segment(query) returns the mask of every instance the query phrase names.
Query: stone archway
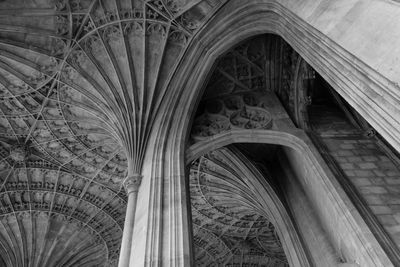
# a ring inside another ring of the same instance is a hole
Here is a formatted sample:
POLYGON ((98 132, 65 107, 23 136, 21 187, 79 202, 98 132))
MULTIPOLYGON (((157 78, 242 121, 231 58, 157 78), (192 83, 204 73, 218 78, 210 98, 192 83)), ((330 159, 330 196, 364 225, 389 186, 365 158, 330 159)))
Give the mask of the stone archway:
MULTIPOLYGON (((213 172, 219 172, 214 168, 219 165, 225 170, 232 170, 231 174, 235 174, 232 182, 236 183, 240 186, 239 195, 234 194, 235 190, 235 186, 222 190, 225 194, 222 200, 223 203, 231 202, 232 206, 241 207, 240 201, 235 202, 235 198, 241 199, 245 193, 245 202, 250 201, 250 206, 255 206, 255 210, 249 213, 249 216, 262 216, 262 218, 267 218, 274 227, 279 237, 279 239, 285 253, 289 266, 313 266, 309 259, 307 253, 303 246, 301 239, 298 235, 295 227, 281 199, 269 183, 270 183, 251 161, 237 149, 233 147, 216 149, 206 155, 205 161, 217 164, 212 168, 213 172), (231 194, 225 190, 233 190, 231 194), (228 199, 226 193, 229 194, 228 199)), ((270 247, 270 254, 274 255, 275 248, 270 247)), ((254 262, 254 264, 267 264, 267 261, 263 262, 254 262)), ((275 243, 267 238, 269 246, 275 243)), ((230 179, 222 175, 225 178, 219 182, 223 182, 230 179)), ((209 246, 214 245, 210 239, 207 245, 209 246)), ((201 224, 201 218, 196 217, 197 222, 201 224)), ((193 171, 197 172, 200 165, 196 165, 198 167, 193 171)), ((214 197, 218 199, 219 195, 215 193, 214 197)), ((200 211, 193 207, 197 214, 200 211)), ((201 165, 201 160, 196 163, 201 165)), ((228 212, 230 208, 225 208, 228 212)), ((235 247, 240 248, 237 244, 235 247)), ((197 203, 199 201, 195 198, 197 203)))
MULTIPOLYGON (((334 6, 337 17, 332 18, 332 0, 276 1, 257 0, 243 1, 137 0, 131 1, 64 0, 60 1, 1 1, 0 25, 2 104, 1 151, 2 161, 0 167, 3 189, 8 188, 1 197, 5 202, 2 218, 14 209, 12 219, 3 222, 3 235, 12 234, 19 239, 8 239, 25 254, 27 245, 23 228, 10 232, 20 221, 24 228, 39 221, 55 224, 62 219, 66 225, 72 225, 71 218, 79 220, 73 231, 87 232, 91 238, 79 239, 67 234, 52 235, 48 230, 46 242, 38 244, 39 264, 52 264, 49 253, 43 258, 44 252, 51 248, 65 258, 51 257, 56 261, 73 263, 92 251, 92 243, 99 245, 91 264, 100 263, 116 265, 126 203, 130 203, 125 235, 129 239, 123 252, 124 264, 186 266, 191 264, 190 240, 185 169, 186 144, 204 83, 215 59, 234 44, 254 35, 268 32, 280 35, 399 151, 400 145, 398 138, 400 132, 397 69, 391 54, 397 47, 398 26, 388 29, 388 22, 394 24, 398 9, 392 9, 393 2, 372 0, 361 4, 356 3, 334 6), (67 247, 52 247, 57 237, 70 239, 69 245, 88 248, 63 254, 67 247), (44 211, 55 216, 34 218, 24 219, 27 209, 44 211), (139 193, 135 231, 132 235, 136 197, 142 174, 145 178, 139 193), (354 37, 364 41, 362 47, 354 47, 354 37), (378 38, 387 41, 385 46, 373 45, 378 38), (372 27, 364 20, 378 18, 372 27), (133 234, 136 241, 135 247, 130 251, 133 234), (351 17, 351 10, 357 10, 357 18, 351 17), (18 169, 9 180, 11 169, 18 169), (58 217, 58 212, 68 217, 58 217)), ((346 199, 332 177, 325 173, 323 181, 329 184, 331 203, 342 204, 346 199)), ((357 213, 344 204, 344 229, 354 229, 363 224, 357 213)), ((325 221, 326 228, 330 230, 338 250, 342 247, 342 240, 335 235, 332 223, 325 221)), ((306 185, 308 197, 318 201, 317 192, 306 185)), ((11 264, 22 257, 10 254, 6 264, 11 264)), ((322 207, 318 206, 322 218, 328 218, 322 207)), ((350 259, 359 257, 356 251, 348 255, 350 259)), ((3 251, 10 245, 2 239, 3 251)))
MULTIPOLYGON (((385 93, 385 99, 390 99, 389 93, 391 89, 385 87, 379 80, 362 80, 372 70, 366 66, 362 68, 359 64, 351 64, 349 59, 356 60, 350 53, 341 48, 333 40, 327 40, 321 32, 317 32, 312 26, 283 6, 275 2, 267 3, 260 1, 247 1, 245 5, 238 3, 234 6, 225 6, 196 37, 186 54, 170 84, 171 87, 182 88, 181 92, 169 98, 165 105, 181 103, 185 108, 180 107, 178 112, 184 111, 184 114, 192 114, 202 92, 201 90, 211 66, 217 57, 235 44, 251 36, 268 32, 280 35, 316 70, 337 90, 342 94, 344 98, 369 120, 371 124, 377 126, 378 122, 373 123, 374 119, 368 114, 368 110, 379 110, 376 103, 372 103, 373 92, 362 92, 356 88, 356 84, 366 86, 367 83, 385 93), (371 97, 362 97, 364 93, 371 94, 371 97), (347 73, 355 73, 349 77, 347 73), (360 98, 355 99, 357 93, 360 98), (359 104, 363 101, 363 107, 359 104)), ((396 134, 390 134, 387 129, 394 133, 398 132, 398 122, 394 120, 392 126, 386 124, 376 128, 382 131, 382 135, 389 141, 393 141, 394 147, 398 147, 397 141, 392 139, 396 134)), ((179 138, 186 138, 191 121, 188 116, 183 123, 176 122, 184 135, 179 138)), ((384 77, 375 71, 373 75, 384 79, 384 77)), ((382 119, 380 123, 386 123, 387 119, 382 119)))
MULTIPOLYGON (((360 70, 355 67, 343 62, 343 54, 331 50, 330 47, 336 45, 333 43, 319 43, 318 39, 322 37, 314 34, 311 28, 307 30, 307 26, 278 5, 263 5, 264 10, 260 12, 261 8, 254 3, 253 9, 248 6, 244 9, 238 8, 235 13, 237 19, 239 16, 241 23, 236 27, 225 28, 220 26, 220 31, 215 31, 213 35, 201 35, 197 36, 198 42, 194 43, 192 48, 187 51, 187 58, 194 58, 199 60, 193 60, 199 65, 195 66, 184 60, 181 64, 182 69, 177 69, 184 71, 178 77, 190 77, 177 80, 173 79, 171 85, 180 88, 190 88, 192 89, 182 90, 182 95, 179 94, 179 100, 170 98, 170 102, 166 102, 169 106, 173 103, 178 103, 186 107, 175 110, 182 114, 192 114, 195 108, 201 94, 201 89, 206 79, 207 73, 216 57, 234 43, 255 34, 265 32, 272 32, 280 34, 303 56, 309 60, 311 65, 323 73, 328 80, 333 82, 337 88, 340 86, 333 81, 333 75, 340 77, 344 75, 335 70, 331 73, 326 73, 327 63, 324 57, 328 54, 336 55, 337 59, 329 63, 346 68, 359 74, 360 70), (317 46, 320 54, 315 53, 311 54, 306 48, 312 46, 317 46), (289 30, 285 25, 294 25, 294 28, 289 30), (297 39, 299 35, 304 36, 304 31, 307 38, 297 39), (255 17, 248 14, 257 14, 255 17), (303 32, 300 34, 300 28, 303 32), (192 88, 198 88, 193 91, 192 88)), ((173 133, 179 135, 169 142, 170 148, 174 149, 177 156, 181 159, 183 151, 182 141, 187 140, 189 126, 191 123, 190 117, 186 117, 184 121, 175 122, 177 123, 167 125, 168 129, 173 129, 173 133), (175 140, 179 142, 174 144, 175 140)), ((353 90, 353 81, 347 80, 347 86, 346 83, 339 85, 349 90, 353 90)), ((222 25, 232 25, 234 15, 230 21, 225 17, 221 22, 222 25)), ((166 113, 163 118, 174 117, 173 113, 166 113)))
MULTIPOLYGON (((382 253, 383 252, 375 239, 360 233, 360 229, 366 227, 359 214, 354 209, 337 182, 335 178, 326 165, 316 149, 303 131, 299 130, 291 133, 263 130, 231 130, 231 131, 214 136, 207 140, 195 144, 187 150, 187 163, 201 155, 222 147, 235 143, 270 143, 277 144, 289 147, 297 152, 295 157, 304 157, 305 161, 301 161, 296 164, 304 164, 309 173, 308 181, 302 181, 304 187, 310 183, 314 184, 314 191, 311 189, 306 193, 311 197, 312 201, 321 202, 328 206, 332 205, 337 207, 329 211, 330 215, 338 213, 335 217, 342 219, 338 220, 331 218, 327 221, 333 220, 331 226, 326 225, 322 227, 335 227, 332 229, 340 228, 342 233, 332 239, 339 238, 332 243, 338 242, 336 246, 341 247, 343 242, 349 245, 355 260, 360 264, 375 265, 380 259, 387 263, 388 259, 382 258, 376 252, 382 253), (353 219, 347 218, 349 221, 343 220, 351 210, 353 219), (373 251, 369 251, 365 248, 375 243, 373 251), (332 194, 336 191, 339 195, 334 196, 332 194), (320 198, 323 194, 327 199, 320 198), (354 247, 348 244, 357 244, 354 247), (350 220, 355 220, 351 224, 350 220)), ((319 212, 324 213, 326 206, 318 206, 319 212)))

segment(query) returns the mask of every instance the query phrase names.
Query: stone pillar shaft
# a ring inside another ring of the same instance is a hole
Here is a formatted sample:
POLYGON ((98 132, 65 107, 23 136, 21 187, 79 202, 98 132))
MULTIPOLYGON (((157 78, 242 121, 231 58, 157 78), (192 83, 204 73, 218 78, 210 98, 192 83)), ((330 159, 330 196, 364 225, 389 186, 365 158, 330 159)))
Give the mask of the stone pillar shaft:
POLYGON ((131 249, 133 238, 133 230, 134 226, 135 216, 137 201, 138 190, 141 182, 141 175, 133 175, 127 177, 124 182, 124 187, 128 196, 128 200, 125 220, 121 245, 120 255, 119 260, 118 267, 128 267, 130 259, 131 253, 131 249))
POLYGON ((152 266, 167 267, 182 267, 193 266, 191 259, 191 248, 188 204, 188 196, 185 189, 185 182, 184 169, 179 167, 179 161, 178 157, 173 157, 169 155, 168 162, 172 164, 166 164, 163 153, 151 153, 151 160, 145 160, 143 170, 143 179, 138 196, 138 203, 136 211, 134 233, 133 231, 134 240, 132 244, 130 263, 130 267, 148 267, 152 266))

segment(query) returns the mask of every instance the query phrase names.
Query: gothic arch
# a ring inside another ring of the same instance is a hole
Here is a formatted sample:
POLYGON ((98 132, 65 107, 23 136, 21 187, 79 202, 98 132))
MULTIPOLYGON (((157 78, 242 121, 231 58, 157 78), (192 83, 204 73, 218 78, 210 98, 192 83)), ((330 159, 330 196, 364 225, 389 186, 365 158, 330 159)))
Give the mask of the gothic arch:
MULTIPOLYGON (((385 102, 390 98, 387 92, 393 89, 385 86, 385 78, 375 71, 355 58, 345 50, 286 9, 278 3, 263 3, 259 1, 249 1, 245 4, 229 2, 225 5, 194 39, 181 62, 170 83, 170 87, 181 88, 179 92, 166 96, 166 100, 157 121, 161 127, 157 127, 157 133, 168 132, 168 142, 164 147, 170 152, 171 160, 179 162, 185 153, 185 142, 188 138, 195 111, 202 94, 202 89, 212 65, 216 58, 234 44, 251 36, 268 32, 280 35, 353 106, 392 143, 394 147, 398 148, 399 144, 395 137, 398 130, 397 123, 390 114, 390 109, 378 104, 373 100, 375 91, 382 92, 383 97, 379 99, 385 102), (164 119, 181 117, 181 114, 189 114, 181 120, 169 121, 164 119), (367 83, 374 89, 365 91, 359 88, 367 88, 367 83), (365 80, 366 75, 372 76, 375 80, 365 80), (231 14, 228 10, 234 10, 231 14)), ((365 249, 357 251, 362 254, 368 251, 367 247, 373 243, 377 251, 375 255, 365 255, 364 260, 383 265, 391 265, 386 255, 380 250, 379 246, 374 238, 368 238, 361 242, 365 249)), ((359 227, 364 228, 364 223, 357 212, 348 206, 343 208, 354 215, 345 223, 349 233, 359 227)), ((348 201, 343 192, 334 181, 330 180, 331 189, 338 193, 334 201, 342 204, 348 201)), ((166 169, 170 173, 184 173, 184 166, 178 163, 170 166, 166 169)), ((360 236, 354 237, 355 242, 360 242, 360 236)), ((314 150, 313 155, 314 160, 319 161, 314 154, 319 154, 314 150)), ((327 180, 332 179, 329 173, 327 180)), ((357 259, 364 257, 358 254, 357 259)), ((326 167, 324 173, 329 172, 326 167)), ((307 148, 311 147, 308 141, 307 148)), ((322 162, 317 163, 323 166, 322 162)))
POLYGON ((172 122, 173 126, 165 123, 166 127, 180 130, 179 140, 187 138, 193 118, 193 113, 201 97, 203 85, 215 59, 233 45, 255 35, 265 33, 273 33, 281 36, 362 115, 389 141, 398 149, 400 144, 396 138, 399 134, 398 123, 390 113, 390 109, 397 110, 392 104, 382 105, 373 100, 375 96, 374 90, 382 93, 381 101, 390 101, 390 91, 393 90, 383 76, 358 60, 344 49, 278 3, 273 2, 267 3, 254 0, 244 3, 227 3, 206 25, 193 40, 171 81, 170 87, 181 88, 179 93, 175 93, 168 96, 164 106, 160 110, 163 118, 173 118, 173 114, 191 114, 183 120, 183 125, 180 120, 172 122), (176 108, 180 104, 179 110, 173 109, 170 114, 166 109, 172 105, 176 108), (373 76, 373 80, 367 80, 365 76, 373 76), (381 110, 383 115, 376 114, 376 110, 381 110), (361 90, 368 87, 367 82, 371 90, 361 90))
MULTIPOLYGON (((6 111, 1 115, 2 135, 0 154, 5 161, 0 161, 0 175, 5 178, 1 187, 15 199, 2 210, 14 210, 11 225, 16 225, 21 219, 28 228, 36 222, 37 218, 26 219, 23 212, 36 204, 30 199, 36 197, 40 208, 45 207, 47 212, 56 214, 62 205, 70 200, 73 208, 67 214, 86 218, 84 224, 99 230, 106 241, 107 258, 104 263, 116 264, 125 206, 128 202, 128 233, 123 234, 129 241, 125 248, 129 250, 135 218, 135 248, 119 255, 135 265, 187 266, 191 264, 190 237, 185 176, 185 151, 194 111, 202 93, 202 86, 215 59, 235 43, 254 35, 269 32, 279 35, 289 43, 376 129, 399 151, 400 116, 397 68, 390 52, 399 43, 391 38, 384 38, 388 46, 370 45, 380 37, 397 36, 400 32, 396 27, 382 31, 395 23, 399 9, 392 11, 392 1, 370 0, 367 7, 362 3, 332 6, 329 0, 305 1, 252 0, 246 1, 212 0, 83 0, 33 1, 0 1, 1 76, 9 77, 0 82, 5 98, 0 99, 6 111), (364 47, 364 53, 356 53, 353 44, 343 41, 349 33, 340 38, 328 38, 330 29, 321 28, 316 24, 319 19, 326 19, 335 24, 339 18, 332 18, 332 7, 341 14, 344 22, 348 22, 350 10, 361 10, 354 20, 354 24, 385 14, 391 15, 377 20, 377 28, 357 27, 350 32, 371 46, 364 47), (142 174, 145 178, 139 193, 140 206, 135 217, 136 198, 142 174), (369 47, 378 48, 371 61, 365 54, 369 47), (13 168, 29 170, 25 174, 9 176, 13 168), (83 211, 91 210, 90 214, 82 214, 73 200, 78 198, 83 211), (33 169, 41 169, 53 175, 36 175, 33 169), (51 196, 40 200, 41 191, 49 191, 51 196), (361 36, 372 31, 384 33, 361 36), (20 194, 19 191, 29 192, 34 194, 20 194), (379 64, 377 58, 386 62, 379 64)), ((348 202, 332 175, 325 171, 321 175, 326 178, 313 181, 331 190, 325 198, 349 212, 343 223, 345 231, 358 228, 366 229, 361 218, 348 202)), ((80 252, 79 245, 60 261, 91 265, 95 262, 85 262, 80 255, 69 261, 66 257, 80 252)), ((312 170, 326 169, 318 159, 318 152, 304 139, 320 164, 312 170)), ((26 243, 10 239, 11 245, 24 251, 26 243)), ((41 246, 39 253, 43 255, 52 242, 47 242, 48 246, 41 246)), ((389 267, 383 252, 379 263, 389 267)), ((318 199, 311 188, 307 188, 310 198, 318 199)), ((14 256, 10 254, 6 262, 12 264, 14 256)), ((25 230, 22 226, 18 236, 24 237, 25 230)), ((42 221, 59 221, 51 216, 42 221)), ((335 236, 335 241, 340 245, 343 240, 335 236)), ((357 251, 357 260, 365 252, 357 251)), ((375 248, 375 240, 370 238, 371 246, 375 248)), ((361 233, 348 236, 352 238, 360 237, 361 233)), ((333 231, 334 225, 327 223, 327 227, 333 231)), ((2 250, 9 250, 5 241, 2 250)), ((84 254, 93 252, 90 247, 84 254)))
MULTIPOLYGON (((339 211, 342 218, 346 217, 346 213, 350 212, 354 217, 345 222, 346 226, 343 225, 345 229, 343 234, 350 236, 353 235, 350 240, 358 244, 351 248, 355 251, 355 257, 361 266, 364 264, 381 264, 377 261, 385 262, 389 260, 384 257, 382 259, 378 253, 383 253, 377 242, 370 232, 371 237, 364 236, 360 233, 360 229, 366 227, 357 211, 349 211, 355 208, 349 203, 349 199, 344 193, 331 173, 316 149, 303 131, 299 130, 291 132, 292 133, 267 130, 231 130, 231 131, 213 136, 206 140, 197 143, 188 148, 186 160, 187 164, 198 157, 209 152, 228 145, 238 143, 254 143, 277 144, 295 150, 305 158, 305 164, 312 167, 317 173, 318 180, 308 181, 314 183, 323 183, 324 192, 333 203, 342 207, 339 211), (376 251, 369 251, 368 247, 373 244, 376 251), (360 258, 363 263, 358 261, 360 258)), ((343 240, 336 240, 332 242, 338 242, 339 247, 343 245, 343 240)), ((343 221, 336 221, 334 227, 338 227, 343 221)), ((294 256, 302 258, 299 254, 294 256)), ((295 242, 290 245, 294 244, 298 245, 300 244, 295 242)))
POLYGON ((264 177, 250 161, 239 151, 233 147, 225 150, 227 154, 238 169, 239 168, 244 174, 243 177, 251 188, 255 191, 259 199, 258 199, 268 215, 268 218, 272 218, 272 223, 275 225, 277 230, 290 266, 311 266, 305 250, 300 238, 298 236, 291 219, 284 206, 276 193, 269 183, 264 178, 264 177))
POLYGON ((270 174, 262 174, 252 162, 239 150, 234 147, 225 147, 211 151, 193 162, 190 166, 191 199, 196 204, 192 203, 193 221, 193 231, 197 232, 195 236, 195 245, 200 248, 212 246, 216 243, 226 244, 227 250, 232 252, 229 256, 223 254, 223 249, 216 254, 214 249, 209 250, 210 255, 217 255, 221 258, 214 258, 211 263, 203 251, 208 252, 204 248, 201 253, 196 254, 197 266, 220 266, 219 262, 222 258, 225 265, 228 261, 233 265, 235 264, 233 251, 244 247, 228 237, 238 237, 252 247, 254 252, 248 257, 261 256, 260 250, 257 254, 257 250, 250 240, 255 236, 260 244, 268 244, 265 252, 268 256, 259 262, 248 262, 242 258, 243 263, 267 265, 275 259, 279 259, 275 264, 286 266, 312 266, 305 250, 282 200, 270 184, 270 174), (258 223, 255 229, 259 228, 256 235, 252 226, 248 229, 242 227, 246 225, 245 221, 255 217, 258 223), (214 234, 222 240, 218 242, 205 239, 201 229, 214 234), (271 229, 279 238, 262 235, 264 227, 271 229), (242 214, 240 210, 248 214, 237 221, 232 217, 242 214), (246 236, 240 236, 240 229, 245 229, 246 236), (219 232, 213 232, 214 223, 217 229, 224 229, 219 232), (225 214, 224 220, 220 221, 221 214, 225 214), (225 228, 225 219, 230 226, 225 228), (214 222, 210 224, 211 217, 214 222), (249 240, 248 235, 252 236, 249 240))

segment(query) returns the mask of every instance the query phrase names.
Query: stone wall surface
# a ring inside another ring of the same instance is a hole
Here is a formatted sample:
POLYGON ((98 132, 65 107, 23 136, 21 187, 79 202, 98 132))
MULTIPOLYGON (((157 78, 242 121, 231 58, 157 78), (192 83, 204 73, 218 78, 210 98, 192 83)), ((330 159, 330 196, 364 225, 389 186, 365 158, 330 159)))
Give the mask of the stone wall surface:
MULTIPOLYGON (((307 27, 315 29, 314 35, 320 36, 315 44, 303 51, 296 49, 334 88, 348 102, 398 151, 400 151, 398 139, 400 124, 400 111, 398 104, 400 97, 399 74, 400 47, 398 43, 400 39, 400 6, 398 2, 379 0, 358 0, 344 1, 314 0, 296 1, 286 0, 278 2, 307 23, 307 27), (312 58, 312 53, 322 56, 324 68, 317 65, 312 58), (319 48, 325 44, 329 48, 325 52, 319 48), (349 70, 345 65, 354 67, 360 71, 349 70), (339 77, 335 72, 341 73, 344 77, 339 77), (339 61, 341 66, 336 65, 335 61, 339 61), (330 72, 324 71, 330 68, 330 72)), ((303 38, 304 31, 297 38, 303 38)))
POLYGON ((366 130, 365 122, 360 118, 351 115, 354 111, 347 109, 345 105, 341 105, 342 110, 337 106, 327 104, 323 105, 313 104, 309 110, 313 140, 321 152, 323 157, 349 196, 356 205, 369 225, 373 230, 380 241, 385 243, 384 247, 390 250, 394 247, 400 248, 400 230, 399 209, 400 199, 399 195, 400 189, 400 169, 398 164, 399 160, 391 148, 384 144, 379 137, 374 135, 374 131, 370 129, 366 130))
POLYGON ((382 0, 338 0, 334 1, 324 0, 307 0, 301 1, 285 0, 280 3, 299 16, 328 37, 336 42, 347 50, 357 58, 367 64, 394 83, 400 83, 400 78, 398 75, 400 68, 399 62, 400 58, 400 46, 398 45, 400 34, 400 4, 392 1, 382 0))
POLYGON ((354 264, 354 266, 394 266, 392 263, 383 261, 377 257, 380 253, 376 246, 379 245, 374 242, 361 220, 356 214, 353 206, 344 198, 342 203, 334 201, 336 193, 332 191, 328 192, 326 182, 324 176, 330 176, 329 171, 325 173, 321 173, 316 165, 310 164, 303 155, 293 150, 285 148, 285 153, 281 157, 282 163, 285 164, 285 176, 281 176, 283 180, 287 179, 283 184, 284 188, 287 192, 289 205, 295 210, 296 221, 299 225, 307 245, 316 262, 316 266, 341 266, 341 264, 354 264), (348 219, 353 215, 359 226, 351 230, 348 219), (300 206, 308 207, 308 211, 303 214, 299 214, 300 206), (304 229, 301 225, 307 223, 310 229, 304 229), (370 247, 372 251, 367 251, 360 247, 370 247), (305 193, 306 197, 301 197, 302 191, 305 193), (307 213, 308 216, 302 216, 307 213))
POLYGON ((322 139, 327 146, 329 154, 333 157, 345 175, 358 191, 364 199, 371 210, 376 216, 398 246, 400 248, 400 171, 398 167, 382 150, 373 139, 359 138, 337 138, 333 137, 327 138, 322 139))

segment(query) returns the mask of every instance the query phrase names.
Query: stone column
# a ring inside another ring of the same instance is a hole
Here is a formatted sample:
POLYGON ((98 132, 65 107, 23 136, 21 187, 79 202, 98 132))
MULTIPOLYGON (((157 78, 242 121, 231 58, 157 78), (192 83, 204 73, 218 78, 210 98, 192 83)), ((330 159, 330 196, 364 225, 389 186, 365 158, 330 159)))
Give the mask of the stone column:
POLYGON ((128 196, 128 199, 125 219, 122 239, 121 246, 119 261, 118 267, 128 267, 129 265, 133 236, 133 232, 135 217, 137 198, 138 190, 142 180, 142 176, 138 174, 130 175, 124 180, 123 185, 125 189, 128 196))
POLYGON ((144 162, 142 170, 143 179, 138 196, 138 203, 136 211, 134 233, 133 231, 134 241, 132 244, 130 263, 130 267, 148 267, 152 266, 167 267, 184 267, 193 266, 191 259, 191 246, 190 237, 191 233, 189 221, 189 199, 185 185, 185 175, 183 165, 183 161, 175 151, 159 149, 163 147, 158 143, 154 143, 154 150, 150 150, 148 156, 144 162))

